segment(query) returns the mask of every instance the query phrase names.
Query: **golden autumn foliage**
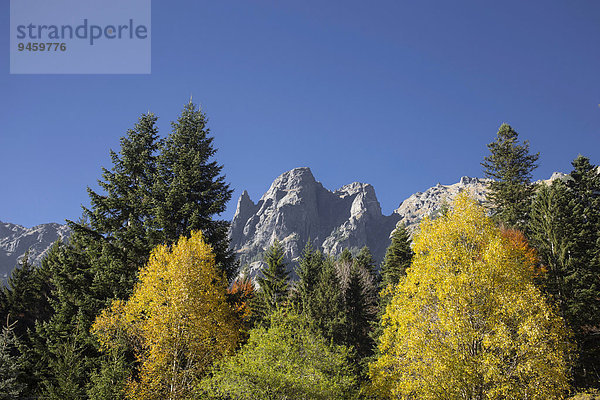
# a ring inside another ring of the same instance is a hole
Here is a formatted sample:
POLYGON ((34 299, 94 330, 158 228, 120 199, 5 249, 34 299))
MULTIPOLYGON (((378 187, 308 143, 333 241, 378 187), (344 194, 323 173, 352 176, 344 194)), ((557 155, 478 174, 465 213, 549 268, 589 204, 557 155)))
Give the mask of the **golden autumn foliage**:
POLYGON ((403 399, 561 399, 568 388, 568 360, 571 349, 564 323, 548 305, 545 297, 533 283, 537 258, 523 236, 516 231, 500 231, 485 214, 483 209, 465 195, 460 195, 448 213, 436 220, 424 219, 414 240, 415 257, 406 275, 392 291, 392 299, 382 319, 383 331, 379 344, 380 356, 369 367, 374 390, 384 398, 403 399))
POLYGON ((171 249, 162 245, 154 249, 146 266, 141 269, 133 294, 127 302, 116 301, 99 315, 92 328, 102 347, 108 349, 119 346, 124 338, 134 350, 140 367, 128 383, 127 396, 132 399, 180 399, 189 397, 197 383, 215 360, 233 352, 240 337, 240 322, 226 300, 227 286, 224 276, 215 267, 215 258, 210 246, 205 243, 200 232, 194 232, 189 239, 182 237, 171 249))

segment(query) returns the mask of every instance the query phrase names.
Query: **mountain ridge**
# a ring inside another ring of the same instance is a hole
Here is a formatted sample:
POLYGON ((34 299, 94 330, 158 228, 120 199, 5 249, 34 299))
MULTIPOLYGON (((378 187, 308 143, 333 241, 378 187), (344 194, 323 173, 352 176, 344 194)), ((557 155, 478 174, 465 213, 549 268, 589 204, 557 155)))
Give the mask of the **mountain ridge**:
POLYGON ((292 263, 298 260, 306 243, 310 240, 313 246, 332 256, 339 255, 345 247, 355 252, 364 246, 368 246, 376 262, 381 261, 390 242, 390 235, 399 223, 406 225, 411 231, 424 216, 433 214, 440 208, 443 201, 450 202, 461 190, 469 190, 477 200, 484 201, 487 181, 478 178, 462 177, 459 182, 451 185, 437 185, 422 192, 417 192, 406 199, 389 215, 383 214, 373 186, 367 183, 353 182, 334 190, 329 190, 316 180, 309 167, 299 167, 285 172, 276 178, 257 203, 253 202, 245 189, 238 200, 230 231, 231 247, 236 253, 245 273, 253 277, 265 266, 261 260, 262 253, 276 239, 283 243, 287 260, 292 263))
POLYGON ((29 262, 35 265, 39 266, 52 245, 57 240, 66 240, 70 235, 71 230, 67 225, 63 225, 56 223, 50 223, 40 224, 33 227, 29 228, 16 224, 0 221, 0 280, 5 283, 12 271, 23 258, 26 253, 29 252, 28 257, 29 262))
MULTIPOLYGON (((262 255, 266 248, 276 239, 283 243, 290 270, 301 254, 307 241, 311 241, 314 247, 335 257, 346 247, 356 252, 365 245, 369 247, 377 264, 381 261, 390 242, 390 235, 398 224, 404 224, 412 233, 424 216, 436 215, 444 203, 450 203, 459 192, 466 190, 478 201, 484 202, 489 180, 464 176, 457 182, 449 185, 438 184, 421 192, 417 192, 400 202, 390 215, 384 215, 373 186, 367 183, 353 182, 334 190, 327 190, 314 176, 309 167, 298 167, 280 174, 255 204, 245 189, 239 197, 229 232, 231 247, 237 255, 245 273, 255 277, 263 267, 262 255)), ((40 224, 32 228, 0 221, 0 279, 5 281, 29 248, 29 260, 38 266, 53 243, 58 239, 65 240, 71 235, 68 226, 55 223, 40 224)), ((564 179, 567 175, 556 172, 548 179, 540 181, 547 184, 556 179, 564 179)))

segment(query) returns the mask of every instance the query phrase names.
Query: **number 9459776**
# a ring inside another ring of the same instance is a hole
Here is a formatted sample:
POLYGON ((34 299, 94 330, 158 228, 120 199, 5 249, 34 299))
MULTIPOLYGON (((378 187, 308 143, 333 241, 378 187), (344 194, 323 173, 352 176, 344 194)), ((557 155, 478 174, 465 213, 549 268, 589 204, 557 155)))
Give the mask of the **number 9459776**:
POLYGON ((29 42, 27 43, 18 43, 17 47, 18 51, 41 51, 39 52, 48 51, 66 51, 66 43, 49 43, 51 42, 45 43, 44 42, 38 43, 33 43, 29 42))

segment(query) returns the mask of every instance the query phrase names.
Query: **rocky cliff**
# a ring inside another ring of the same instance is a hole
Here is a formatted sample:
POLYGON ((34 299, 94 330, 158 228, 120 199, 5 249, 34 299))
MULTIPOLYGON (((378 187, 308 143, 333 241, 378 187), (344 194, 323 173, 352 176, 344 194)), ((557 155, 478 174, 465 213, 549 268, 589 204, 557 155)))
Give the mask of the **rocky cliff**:
POLYGON ((412 195, 401 203, 394 213, 400 216, 400 223, 404 224, 408 229, 412 231, 423 217, 428 216, 434 216, 441 209, 444 204, 450 204, 460 192, 465 191, 472 197, 480 202, 484 202, 487 191, 486 185, 489 180, 463 176, 458 183, 447 185, 443 185, 439 183, 423 192, 418 192, 412 195))
POLYGON ((68 238, 70 231, 66 225, 62 225, 55 223, 42 224, 31 228, 26 228, 22 226, 9 223, 0 222, 0 280, 5 281, 9 277, 11 272, 27 251, 29 251, 29 261, 38 266, 51 246, 56 240, 68 238))
POLYGON ((296 168, 279 176, 257 203, 253 202, 245 191, 238 201, 230 232, 231 245, 237 254, 242 265, 248 265, 250 274, 254 275, 261 266, 260 260, 263 252, 275 239, 281 240, 285 248, 287 259, 292 261, 298 258, 309 238, 315 247, 323 249, 327 254, 338 255, 344 248, 357 249, 368 245, 376 259, 381 259, 389 242, 389 234, 401 217, 395 214, 388 216, 383 215, 373 187, 363 183, 353 183, 332 191, 327 190, 321 183, 316 181, 309 168, 296 168))

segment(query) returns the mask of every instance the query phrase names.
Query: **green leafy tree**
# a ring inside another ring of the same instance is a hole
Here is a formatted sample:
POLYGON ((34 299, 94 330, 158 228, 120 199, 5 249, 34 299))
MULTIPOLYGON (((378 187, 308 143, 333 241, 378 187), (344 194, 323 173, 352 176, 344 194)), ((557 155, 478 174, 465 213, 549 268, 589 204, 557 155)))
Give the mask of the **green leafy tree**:
POLYGON ((349 399, 356 398, 356 382, 353 372, 353 368, 348 362, 349 351, 346 347, 333 345, 312 328, 306 317, 289 310, 280 310, 273 315, 269 328, 259 327, 252 330, 247 344, 236 354, 223 360, 217 364, 211 377, 205 380, 201 386, 203 390, 203 398, 266 399, 304 399, 308 400, 327 399, 349 399))
POLYGON ((384 398, 453 399, 540 399, 561 398, 568 391, 570 346, 563 321, 546 302, 546 298, 534 283, 537 258, 520 231, 500 230, 474 201, 461 194, 447 214, 435 220, 424 219, 414 243, 415 256, 407 274, 393 290, 393 297, 382 320, 384 331, 379 344, 380 356, 371 366, 370 373, 375 391, 384 398))
POLYGON ((262 322, 268 320, 270 315, 278 309, 285 305, 288 299, 289 274, 286 269, 286 264, 284 260, 285 255, 285 251, 281 243, 276 239, 272 245, 268 248, 264 256, 264 260, 267 265, 262 271, 263 276, 257 279, 260 288, 257 292, 256 297, 256 307, 262 322))
POLYGON ((488 145, 491 154, 485 157, 483 163, 485 177, 492 179, 488 196, 493 214, 498 220, 510 227, 524 228, 528 220, 531 201, 535 191, 535 185, 531 183, 531 173, 537 167, 536 163, 539 157, 539 153, 529 154, 529 141, 519 142, 518 134, 509 124, 502 124, 499 129, 496 140, 488 145))

